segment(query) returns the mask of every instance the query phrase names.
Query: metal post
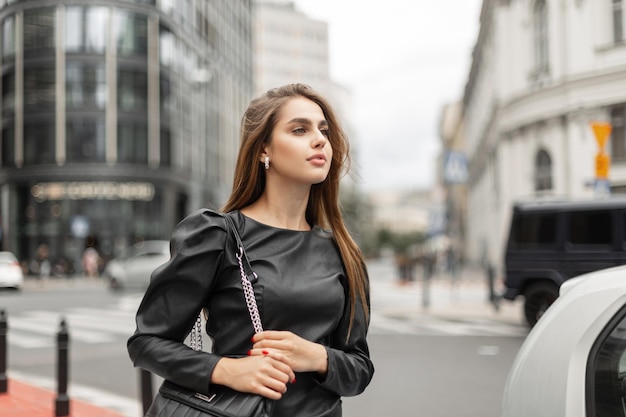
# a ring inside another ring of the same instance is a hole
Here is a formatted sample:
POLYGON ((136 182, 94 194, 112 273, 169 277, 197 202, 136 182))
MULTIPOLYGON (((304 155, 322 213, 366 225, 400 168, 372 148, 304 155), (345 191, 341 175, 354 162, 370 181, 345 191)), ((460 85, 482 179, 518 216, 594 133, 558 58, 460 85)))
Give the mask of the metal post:
POLYGON ((0 393, 6 393, 8 390, 8 380, 6 372, 7 368, 7 357, 8 353, 7 346, 7 332, 8 328, 6 315, 5 310, 0 310, 0 393))
POLYGON ((69 416, 70 402, 67 392, 69 368, 68 358, 69 342, 69 335, 67 326, 65 319, 61 319, 60 326, 57 336, 57 397, 55 403, 55 417, 65 416, 69 416))
POLYGON ((152 404, 153 398, 152 373, 148 371, 140 368, 140 383, 142 400, 143 410, 143 414, 146 414, 152 404))

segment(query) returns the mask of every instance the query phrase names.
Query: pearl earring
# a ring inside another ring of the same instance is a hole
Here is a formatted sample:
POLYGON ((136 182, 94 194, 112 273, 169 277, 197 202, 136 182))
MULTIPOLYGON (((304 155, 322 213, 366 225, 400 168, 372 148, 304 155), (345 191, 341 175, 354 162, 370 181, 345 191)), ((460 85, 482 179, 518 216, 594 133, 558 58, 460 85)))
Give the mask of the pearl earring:
POLYGON ((268 170, 270 166, 270 159, 267 155, 264 160, 264 164, 265 170, 268 170))

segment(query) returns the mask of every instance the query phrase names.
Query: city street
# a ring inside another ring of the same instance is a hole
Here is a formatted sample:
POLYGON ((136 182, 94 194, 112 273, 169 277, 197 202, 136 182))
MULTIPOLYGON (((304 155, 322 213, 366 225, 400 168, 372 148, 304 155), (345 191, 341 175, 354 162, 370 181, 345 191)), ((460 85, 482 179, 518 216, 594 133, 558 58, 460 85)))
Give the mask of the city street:
MULTIPOLYGON (((348 417, 380 415, 386 413, 401 416, 425 415, 434 416, 498 416, 504 382, 513 359, 527 332, 520 315, 519 305, 504 305, 498 313, 486 301, 485 285, 474 275, 462 275, 458 283, 452 286, 445 275, 435 277, 430 288, 430 306, 426 309, 421 304, 423 292, 420 273, 416 273, 417 282, 401 286, 396 282, 394 265, 388 260, 371 262, 369 268, 372 281, 372 320, 370 336, 371 354, 376 367, 375 379, 362 396, 345 399, 344 415, 348 417)), ((71 341, 70 396, 112 408, 129 417, 141 416, 138 371, 132 368, 126 352, 125 341, 134 328, 134 313, 141 298, 138 293, 111 293, 101 281, 80 278, 75 281, 50 281, 44 284, 30 283, 22 293, 0 292, 0 308, 5 309, 9 318, 9 347, 8 368, 10 377, 55 390, 55 337, 61 318, 65 318, 69 327, 71 341)))

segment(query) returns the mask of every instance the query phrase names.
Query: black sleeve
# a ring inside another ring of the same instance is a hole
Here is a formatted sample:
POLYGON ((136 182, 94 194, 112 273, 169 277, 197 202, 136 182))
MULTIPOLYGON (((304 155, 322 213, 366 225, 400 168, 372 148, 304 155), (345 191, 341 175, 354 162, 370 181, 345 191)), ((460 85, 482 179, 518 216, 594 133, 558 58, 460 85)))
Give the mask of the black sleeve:
POLYGON ((177 225, 172 235, 170 244, 171 258, 152 273, 149 286, 140 305, 136 317, 136 331, 129 339, 127 345, 130 357, 136 367, 142 368, 171 381, 199 392, 204 392, 208 390, 211 374, 220 357, 207 352, 196 352, 183 343, 210 293, 213 283, 218 275, 222 265, 227 237, 227 229, 224 218, 209 210, 204 209, 191 214, 177 225))
MULTIPOLYGON (((357 296, 354 321, 348 338, 350 302, 347 296, 347 300, 342 319, 333 336, 331 346, 327 347, 328 361, 328 370, 325 378, 321 385, 327 389, 341 396, 354 396, 362 393, 371 381, 374 373, 374 367, 369 355, 369 349, 367 341, 367 336, 369 325, 369 316, 365 314, 364 306, 357 296)), ((369 309, 369 290, 366 301, 369 309)))

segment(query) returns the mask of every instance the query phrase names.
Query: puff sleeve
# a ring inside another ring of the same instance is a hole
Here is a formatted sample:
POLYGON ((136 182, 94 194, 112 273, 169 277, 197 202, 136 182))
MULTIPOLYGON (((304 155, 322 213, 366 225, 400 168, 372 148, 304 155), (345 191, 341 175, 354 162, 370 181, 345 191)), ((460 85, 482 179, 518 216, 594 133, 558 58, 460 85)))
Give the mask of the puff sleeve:
POLYGON ((221 357, 207 352, 194 351, 183 343, 208 297, 224 260, 224 250, 227 238, 227 228, 224 218, 206 208, 192 213, 175 227, 170 243, 171 258, 152 273, 149 286, 145 293, 136 316, 136 330, 127 343, 129 355, 135 367, 140 367, 171 381, 199 392, 204 392, 208 390, 210 378, 214 368, 221 357))

